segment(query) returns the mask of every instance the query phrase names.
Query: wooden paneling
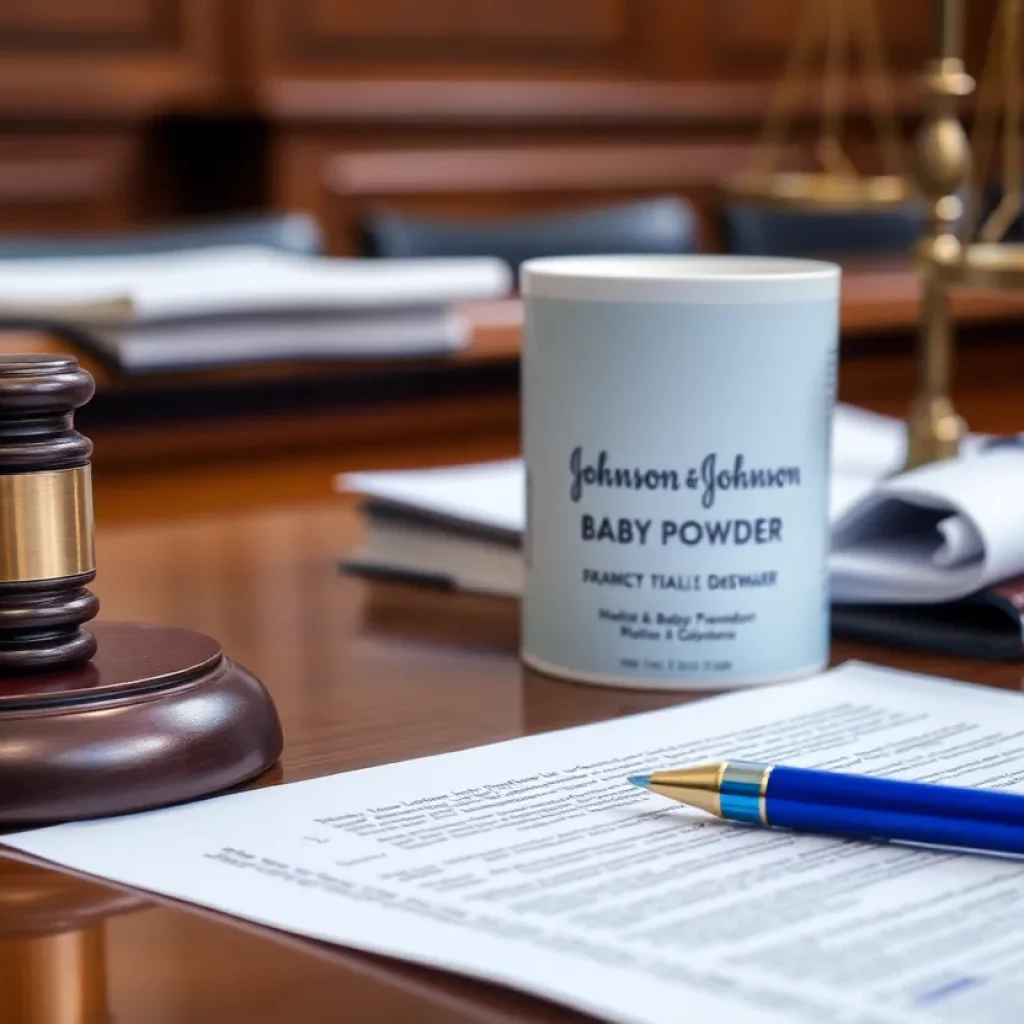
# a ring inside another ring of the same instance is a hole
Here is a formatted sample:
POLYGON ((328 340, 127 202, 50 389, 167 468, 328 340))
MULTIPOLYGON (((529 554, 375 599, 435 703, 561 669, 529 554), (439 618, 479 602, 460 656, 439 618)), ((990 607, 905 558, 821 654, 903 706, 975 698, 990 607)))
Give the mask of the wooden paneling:
MULTIPOLYGON (((548 121, 561 116, 571 128, 582 90, 599 91, 613 121, 629 106, 635 124, 706 119, 705 108, 724 122, 736 118, 746 122, 762 114, 802 18, 825 11, 823 0, 528 0, 514 4, 488 0, 383 0, 372 5, 351 0, 254 0, 250 63, 255 100, 273 116, 341 122, 371 120, 375 110, 394 120, 404 108, 409 122, 419 117, 468 119, 472 108, 484 124, 486 108, 493 108, 499 120, 548 121), (464 91, 444 87, 454 81, 467 86, 464 91)), ((896 4, 876 0, 874 8, 898 104, 917 110, 916 81, 928 49, 931 0, 909 0, 896 4)), ((852 81, 846 103, 854 110, 865 108, 864 87, 852 81)), ((810 89, 800 104, 815 110, 820 98, 810 89)), ((817 64, 825 49, 823 22, 817 64)), ((859 73, 863 63, 858 59, 850 67, 859 73)), ((587 107, 593 121, 600 107, 587 107)))
POLYGON ((513 4, 495 3, 491 0, 378 0, 372 4, 349 0, 295 0, 276 9, 284 31, 280 43, 283 53, 298 60, 322 61, 341 60, 362 64, 375 61, 408 60, 428 64, 478 64, 483 59, 495 61, 522 61, 602 63, 632 49, 640 7, 625 0, 522 0, 513 4))
POLYGON ((129 133, 92 133, 33 134, 0 133, 0 236, 43 231, 66 233, 110 230, 127 226, 135 218, 140 155, 138 141, 129 133))
POLYGON ((88 49, 112 52, 128 49, 156 51, 175 48, 180 42, 181 4, 175 0, 91 0, 86 4, 73 4, 65 0, 6 0, 0 11, 0 51, 15 52, 28 48, 44 50, 52 53, 88 49))
MULTIPOLYGON (((484 146, 430 150, 401 150, 331 154, 328 147, 305 151, 305 158, 313 163, 312 180, 320 183, 322 195, 302 195, 303 180, 311 180, 300 173, 295 180, 296 194, 280 198, 283 205, 306 205, 311 198, 319 207, 330 245, 337 252, 356 252, 360 216, 371 207, 381 206, 440 217, 506 217, 550 210, 562 211, 655 194, 683 196, 693 203, 700 215, 703 240, 709 248, 715 241, 714 211, 719 183, 749 165, 754 151, 751 141, 709 141, 688 143, 484 146)), ((302 157, 286 152, 282 158, 286 164, 302 157)))
POLYGON ((490 0, 382 0, 373 4, 352 0, 253 0, 252 62, 256 88, 262 97, 272 96, 275 85, 297 79, 341 81, 364 77, 486 77, 493 73, 524 79, 541 72, 554 75, 640 73, 650 69, 647 51, 652 7, 663 0, 518 0, 513 4, 490 0))
MULTIPOLYGON (((826 11, 824 0, 531 0, 515 4, 488 0, 256 0, 252 45, 253 99, 274 124, 270 180, 276 206, 309 210, 323 220, 333 252, 354 253, 359 216, 374 203, 442 215, 513 215, 545 209, 566 209, 639 195, 679 194, 698 205, 705 243, 715 245, 715 207, 722 180, 747 165, 800 20, 826 11)), ((889 61, 893 108, 908 136, 921 109, 918 79, 927 53, 931 0, 910 0, 897 4, 874 2, 889 61)), ((843 97, 851 154, 865 171, 877 163, 868 115, 871 96, 860 59, 852 62, 843 97)), ((819 129, 821 60, 827 27, 823 17, 816 61, 807 86, 794 104, 789 166, 803 165, 819 129)))
POLYGON ((235 86, 228 80, 227 0, 5 0, 0 6, 0 116, 20 119, 43 116, 78 117, 142 115, 224 102, 235 86))
MULTIPOLYGON (((736 75, 782 71, 788 51, 797 35, 810 19, 817 25, 819 67, 827 32, 829 5, 820 0, 719 0, 714 6, 714 42, 717 57, 724 72, 736 75)), ((856 61, 864 52, 866 34, 871 34, 881 42, 880 53, 895 72, 918 74, 928 54, 930 34, 921 27, 929 25, 933 0, 901 0, 895 3, 874 0, 873 6, 860 0, 848 0, 843 9, 850 36, 849 57, 856 61)))
POLYGON ((0 234, 107 231, 132 225, 158 212, 174 214, 167 202, 177 189, 162 165, 143 168, 145 154, 152 152, 153 118, 177 111, 217 111, 242 89, 240 81, 233 81, 227 12, 234 0, 0 0, 0 234))
MULTIPOLYGON (((393 201, 411 209, 510 213, 667 190, 709 201, 712 170, 733 170, 733 158, 755 139, 803 13, 827 8, 822 0, 0 0, 0 141, 67 133, 72 122, 99 147, 36 155, 0 165, 0 213, 7 224, 49 230, 115 223, 140 211, 209 215, 254 201, 308 209, 322 217, 338 251, 352 251, 354 210, 372 201, 393 201), (136 152, 171 141, 177 149, 159 154, 133 196, 127 158, 108 152, 112 135, 136 152), (253 128, 251 146, 209 145, 210 127, 230 122, 253 128), (397 157, 402 167, 365 157, 390 151, 419 154, 427 179, 418 190, 395 182, 409 178, 412 156, 397 157), (585 168, 571 154, 560 172, 548 157, 561 151, 609 156, 606 170, 585 168), (383 184, 350 191, 346 177, 363 167, 384 173, 383 184), (457 160, 482 172, 483 187, 456 188, 457 160), (240 187, 204 190, 204 162, 240 187), (495 164, 494 153, 510 157, 507 174, 495 164), (198 141, 189 145, 190 117, 198 141)), ((873 0, 892 74, 892 99, 909 135, 920 110, 919 78, 929 45, 933 0, 873 0)), ((852 150, 870 155, 865 85, 855 73, 844 96, 852 150)), ((978 68, 997 0, 971 0, 966 9, 969 64, 978 68)), ((793 151, 804 153, 816 129, 821 93, 812 82, 795 105, 793 151)))

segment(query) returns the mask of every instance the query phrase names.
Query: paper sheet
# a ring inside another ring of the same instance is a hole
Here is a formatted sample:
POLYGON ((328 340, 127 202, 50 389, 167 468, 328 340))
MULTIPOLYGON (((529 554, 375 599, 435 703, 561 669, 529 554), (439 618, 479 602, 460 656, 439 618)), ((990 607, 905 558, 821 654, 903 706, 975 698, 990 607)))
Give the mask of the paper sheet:
POLYGON ((978 786, 1024 788, 1024 702, 1020 696, 852 664, 821 678, 762 690, 750 690, 664 711, 114 820, 69 825, 7 837, 3 843, 80 870, 312 937, 441 967, 521 988, 615 1021, 660 1024, 675 1022, 887 1024, 919 1021, 1020 1024, 1024 1010, 1024 866, 1019 860, 822 838, 722 823, 627 785, 630 773, 728 756, 978 786))
POLYGON ((440 353, 465 347, 469 340, 464 321, 451 309, 442 306, 384 311, 243 316, 225 318, 173 320, 107 331, 94 331, 92 342, 117 358, 121 369, 149 372, 283 360, 354 358, 391 358, 440 353))
POLYGON ((879 483, 862 501, 852 503, 834 525, 830 564, 833 600, 841 602, 941 602, 961 597, 1024 572, 1024 448, 1007 447, 926 466, 879 483))
POLYGON ((151 322, 179 318, 281 311, 322 311, 444 304, 456 301, 497 298, 507 294, 512 284, 511 271, 503 262, 488 257, 378 260, 311 257, 246 246, 228 246, 199 250, 120 257, 81 257, 0 261, 0 314, 57 305, 129 300, 137 322, 151 322))
POLYGON ((464 522, 521 534, 525 525, 525 474, 522 460, 515 459, 421 470, 374 472, 347 474, 338 478, 339 488, 464 522))

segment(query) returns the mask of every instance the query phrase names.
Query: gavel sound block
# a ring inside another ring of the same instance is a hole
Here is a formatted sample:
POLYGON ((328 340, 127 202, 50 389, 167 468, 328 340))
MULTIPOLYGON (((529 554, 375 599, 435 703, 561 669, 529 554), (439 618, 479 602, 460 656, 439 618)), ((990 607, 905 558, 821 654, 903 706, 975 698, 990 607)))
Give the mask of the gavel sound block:
POLYGON ((93 379, 69 356, 0 356, 0 829, 140 810, 196 798, 249 780, 276 763, 283 745, 280 724, 270 695, 253 675, 226 657, 215 639, 183 629, 93 620, 100 606, 87 587, 95 576, 90 465, 91 443, 73 428, 73 413, 94 394, 93 379))

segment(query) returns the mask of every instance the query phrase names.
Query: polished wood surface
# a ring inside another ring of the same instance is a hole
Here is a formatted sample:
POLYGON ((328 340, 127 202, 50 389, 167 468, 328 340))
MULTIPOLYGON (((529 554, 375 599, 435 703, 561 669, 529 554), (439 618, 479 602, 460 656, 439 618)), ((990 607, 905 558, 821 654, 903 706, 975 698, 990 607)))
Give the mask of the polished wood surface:
MULTIPOLYGON (((591 688, 551 680, 523 669, 517 659, 517 612, 510 603, 367 584, 338 574, 335 561, 358 542, 361 524, 349 499, 288 502, 288 466, 276 476, 269 469, 249 508, 215 507, 174 518, 169 487, 99 482, 98 590, 105 618, 131 617, 207 632, 266 682, 282 715, 286 745, 277 780, 289 781, 672 705, 687 695, 591 688), (130 514, 117 515, 117 506, 131 489, 137 494, 130 514)), ((493 987, 265 932, 221 917, 146 898, 129 914, 115 902, 102 926, 104 998, 118 1024, 189 1022, 277 1022, 283 1005, 294 1022, 377 1021, 489 1022, 583 1020, 552 1006, 493 987)), ((975 429, 1004 433, 1023 427, 1024 366, 1017 345, 968 347, 959 360, 957 400, 975 429)), ((1024 687, 1024 663, 978 662, 845 642, 834 645, 833 661, 854 657, 1016 690, 1024 687)), ((915 367, 906 355, 885 353, 846 360, 841 371, 843 397, 889 412, 903 410, 910 397, 915 367)), ((19 890, 44 895, 51 922, 58 876, 40 868, 0 877, 6 939, 0 945, 0 977, 26 962, 26 948, 8 934, 19 890)), ((86 908, 93 899, 101 914, 117 891, 101 883, 69 882, 67 931, 88 920, 86 908)), ((458 458, 454 447, 394 443, 389 456, 394 464, 458 458)), ((322 491, 327 492, 331 472, 366 464, 366 452, 338 451, 318 464, 322 491)), ((77 992, 98 992, 83 980, 81 964, 96 964, 81 948, 67 979, 77 992)), ((26 929, 39 935, 40 913, 23 897, 26 929)), ((238 485, 231 478, 209 479, 205 497, 238 485)), ((464 458, 500 453, 480 441, 463 449, 464 458)))
POLYGON ((247 782, 273 766, 281 753, 282 737, 278 716, 266 689, 245 667, 226 657, 218 641, 203 633, 155 624, 104 619, 89 626, 96 654, 86 664, 34 674, 0 677, 0 829, 23 828, 83 818, 140 811, 197 798, 247 782))
POLYGON ((30 353, 0 356, 0 630, 0 677, 79 664, 95 653, 95 639, 80 626, 97 614, 98 602, 86 587, 94 577, 93 524, 89 477, 90 441, 73 428, 74 412, 92 398, 95 383, 72 356, 30 353))

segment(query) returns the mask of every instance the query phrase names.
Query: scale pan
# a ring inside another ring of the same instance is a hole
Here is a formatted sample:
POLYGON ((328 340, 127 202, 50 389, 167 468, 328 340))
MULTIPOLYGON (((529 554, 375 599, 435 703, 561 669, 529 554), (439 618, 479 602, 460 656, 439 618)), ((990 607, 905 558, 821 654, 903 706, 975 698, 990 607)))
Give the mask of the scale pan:
POLYGON ((916 196, 912 186, 905 178, 895 175, 864 176, 801 172, 767 173, 749 172, 738 176, 728 183, 727 190, 732 196, 776 208, 815 211, 850 212, 879 210, 902 206, 916 196))

